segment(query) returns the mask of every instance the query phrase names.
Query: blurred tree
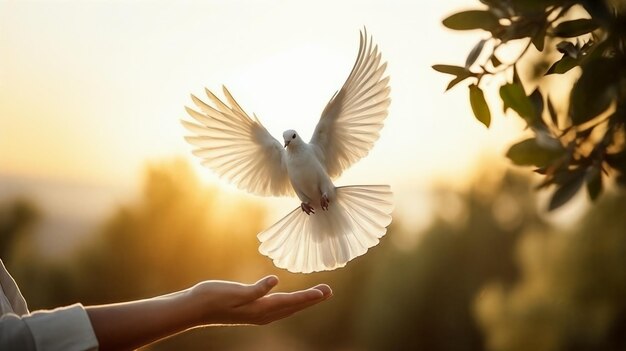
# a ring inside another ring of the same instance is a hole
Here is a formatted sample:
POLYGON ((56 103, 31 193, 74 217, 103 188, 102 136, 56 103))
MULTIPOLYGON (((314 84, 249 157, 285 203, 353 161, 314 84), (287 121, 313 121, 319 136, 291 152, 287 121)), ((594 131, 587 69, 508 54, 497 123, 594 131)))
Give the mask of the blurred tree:
MULTIPOLYGON (((392 223, 387 234, 378 245, 372 248, 364 255, 353 260, 344 268, 332 271, 303 275, 291 275, 287 278, 300 286, 306 286, 323 282, 328 283, 333 289, 333 298, 305 314, 296 315, 290 318, 284 327, 285 332, 299 338, 303 344, 297 350, 348 350, 355 349, 358 345, 358 324, 362 314, 362 310, 372 304, 380 303, 371 299, 371 281, 378 266, 394 257, 398 253, 390 241, 392 236, 398 234, 397 225, 392 223)), ((379 325, 379 320, 371 319, 363 322, 379 325)))
POLYGON ((414 248, 398 242, 403 227, 395 221, 380 244, 342 269, 309 275, 293 274, 275 268, 267 258, 259 254, 255 234, 264 227, 264 211, 252 201, 202 185, 186 161, 175 160, 153 165, 147 169, 142 193, 136 201, 121 207, 114 216, 106 221, 92 243, 73 256, 54 266, 30 256, 21 259, 20 282, 32 308, 51 307, 77 302, 93 304, 149 297, 189 286, 203 279, 226 279, 252 281, 265 274, 277 274, 281 280, 280 291, 328 281, 336 294, 330 301, 286 320, 261 328, 205 328, 187 332, 148 346, 149 350, 285 350, 406 349, 449 350, 514 349, 509 345, 531 345, 525 349, 547 350, 523 342, 556 336, 560 349, 600 349, 611 346, 623 349, 624 321, 624 261, 626 246, 621 234, 626 231, 625 198, 604 197, 575 235, 531 235, 527 233, 544 233, 546 226, 539 217, 528 179, 512 172, 501 178, 485 175, 466 193, 441 192, 438 220, 424 233, 411 233, 422 237, 414 248), (544 333, 536 330, 545 325, 544 333))
POLYGON ((179 159, 148 167, 141 196, 136 204, 122 207, 104 226, 96 241, 80 254, 79 273, 83 287, 76 292, 89 304, 140 298, 184 288, 206 279, 251 279, 247 268, 251 265, 262 265, 263 261, 257 252, 257 241, 254 234, 261 230, 265 214, 260 206, 233 196, 225 196, 215 187, 202 186, 188 163, 179 159))
MULTIPOLYGON (((123 206, 105 223, 91 244, 78 253, 70 268, 73 272, 73 288, 68 299, 86 304, 97 304, 138 299, 154 296, 189 287, 203 280, 220 279, 251 282, 275 270, 270 260, 259 254, 256 234, 264 227, 265 211, 260 205, 235 194, 226 194, 214 186, 203 186, 189 164, 181 158, 150 165, 146 171, 140 198, 133 203, 123 206)), ((245 335, 241 330, 223 331, 217 328, 209 328, 180 335, 151 345, 150 349, 160 350, 227 349, 257 334, 245 335)))
POLYGON ((573 233, 556 233, 550 234, 528 233, 523 239, 518 251, 522 280, 511 289, 495 284, 488 286, 476 304, 477 315, 483 328, 487 332, 489 348, 493 350, 534 350, 541 351, 564 350, 626 350, 626 235, 626 195, 612 195, 604 198, 591 210, 575 228, 573 233))
POLYGON ((355 316, 359 329, 359 342, 365 348, 371 350, 484 350, 483 336, 473 315, 471 305, 485 284, 492 281, 497 281, 506 286, 511 285, 518 275, 512 256, 518 238, 528 229, 542 229, 545 225, 538 216, 528 180, 510 172, 500 181, 491 184, 484 179, 465 194, 441 193, 440 218, 424 233, 418 246, 409 252, 391 252, 372 266, 371 278, 365 287, 367 297, 360 313, 355 316))
POLYGON ((506 155, 516 164, 536 166, 535 172, 545 175, 540 187, 555 185, 555 189, 548 208, 553 209, 565 204, 585 183, 590 199, 596 199, 603 189, 603 177, 613 174, 621 187, 626 185, 626 0, 480 0, 487 8, 456 13, 443 20, 444 26, 457 30, 482 30, 488 33, 488 38, 480 40, 468 55, 464 66, 434 65, 435 70, 455 76, 446 89, 470 78, 469 96, 472 109, 477 119, 488 127, 491 121, 491 113, 483 92, 484 77, 497 75, 505 78, 505 83, 499 87, 499 94, 504 111, 511 109, 525 121, 535 135, 512 146, 506 155), (569 101, 563 104, 568 106, 561 111, 553 104, 564 84, 568 84, 569 75, 553 78, 569 71, 581 72, 579 78, 569 89, 569 101), (540 53, 541 61, 533 63, 534 81, 523 83, 517 71, 532 50, 540 53), (518 56, 510 62, 504 62, 501 52, 521 42, 523 46, 518 56), (554 58, 556 49, 561 54, 554 58))
POLYGON ((64 265, 44 259, 37 252, 34 233, 34 229, 42 215, 37 206, 29 200, 24 198, 17 198, 0 205, 0 256, 10 272, 19 285, 29 305, 37 308, 46 307, 55 307, 61 304, 69 304, 67 296, 71 294, 72 287, 69 275, 64 265))
POLYGON ((29 229, 34 225, 39 218, 39 213, 36 207, 30 201, 23 199, 17 199, 6 203, 0 204, 0 258, 7 264, 10 260, 10 256, 14 251, 20 236, 30 235, 29 229))

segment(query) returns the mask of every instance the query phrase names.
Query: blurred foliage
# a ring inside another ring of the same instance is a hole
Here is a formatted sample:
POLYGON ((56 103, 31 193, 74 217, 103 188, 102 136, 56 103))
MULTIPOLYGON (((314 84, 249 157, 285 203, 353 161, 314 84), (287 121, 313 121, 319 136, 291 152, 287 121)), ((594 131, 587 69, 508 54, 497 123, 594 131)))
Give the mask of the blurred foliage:
MULTIPOLYGON (((231 198, 223 194, 215 187, 203 187, 188 163, 181 160, 154 165, 147 170, 141 197, 136 204, 121 207, 113 217, 105 223, 95 242, 79 254, 80 269, 76 272, 82 283, 76 291, 86 303, 99 303, 141 298, 151 294, 159 294, 188 287, 208 277, 216 279, 251 279, 251 271, 239 265, 239 257, 257 248, 256 236, 250 234, 259 231, 263 225, 264 211, 260 206, 235 196, 231 198), (111 281, 102 280, 101 277, 112 277, 111 281)), ((263 261, 260 257, 249 264, 262 266, 263 261)))
POLYGON ((548 208, 553 209, 567 203, 585 184, 590 198, 594 200, 602 193, 606 176, 613 176, 622 187, 626 184, 626 0, 480 0, 486 8, 455 13, 441 21, 446 27, 456 30, 481 30, 488 33, 487 38, 479 40, 467 57, 464 66, 434 65, 434 70, 454 76, 447 89, 469 78, 469 96, 472 109, 477 119, 488 128, 491 122, 491 113, 483 92, 485 76, 502 76, 505 81, 498 89, 504 112, 511 109, 524 120, 534 136, 511 147, 506 155, 516 164, 534 166, 536 172, 545 176, 540 188, 554 185, 555 189, 548 208), (532 63, 534 74, 533 80, 523 82, 517 69, 529 63, 525 60, 534 52, 543 58, 532 63), (554 100, 569 82, 570 76, 564 74, 571 71, 580 75, 575 83, 567 87, 570 97, 564 102, 554 100), (502 52, 517 44, 523 45, 520 55, 506 63, 502 52), (567 106, 562 111, 556 108, 554 102, 567 106))
MULTIPOLYGON (((112 217, 106 220, 91 242, 74 255, 52 265, 38 259, 35 250, 22 250, 12 260, 11 271, 20 285, 32 309, 53 307, 72 303, 97 304, 145 298, 185 288, 205 279, 223 279, 251 282, 267 274, 277 274, 281 281, 279 290, 286 291, 305 288, 323 282, 332 285, 334 298, 285 320, 261 327, 207 328, 195 329, 155 343, 145 348, 152 350, 387 350, 391 349, 458 350, 509 349, 537 339, 535 335, 558 338, 561 349, 593 349, 573 346, 623 345, 624 325, 624 278, 625 236, 624 198, 605 197, 574 233, 548 234, 552 229, 539 217, 529 180, 515 173, 483 176, 466 192, 436 191, 437 218, 424 233, 404 233, 397 217, 380 244, 339 270, 305 275, 291 273, 275 268, 269 259, 259 254, 255 234, 265 226, 265 210, 249 197, 203 185, 186 162, 175 160, 152 165, 146 172, 142 193, 138 199, 120 207, 112 217), (536 335, 536 328, 546 325, 552 327, 536 335), (403 241, 407 236, 419 236, 419 241, 403 241)), ((0 213, 5 218, 17 217, 6 205, 0 213)), ((539 346, 528 349, 550 350, 539 346)))
POLYGON ((626 196, 611 195, 600 201, 571 233, 527 233, 518 247, 517 255, 523 278, 512 289, 496 284, 488 285, 476 304, 477 315, 488 337, 488 343, 491 350, 535 350, 540 351, 563 350, 626 350, 626 237, 626 196))
POLYGON ((364 349, 383 350, 484 350, 483 336, 474 318, 471 307, 476 296, 486 283, 496 281, 505 286, 511 285, 519 274, 511 256, 518 238, 529 229, 540 229, 546 226, 535 211, 533 195, 526 180, 509 172, 503 179, 491 183, 483 181, 476 185, 466 193, 456 194, 445 191, 440 191, 441 217, 424 233, 419 245, 410 251, 391 253, 377 263, 372 273, 371 281, 367 283, 368 298, 357 318, 360 328, 360 339, 364 349), (452 208, 457 208, 453 217, 446 212, 452 208))
POLYGON ((25 199, 14 199, 0 204, 0 258, 5 262, 11 262, 11 256, 12 251, 9 249, 15 249, 21 237, 28 236, 32 227, 39 217, 39 213, 35 205, 25 199))
POLYGON ((0 257, 13 276, 17 278, 18 283, 29 305, 40 306, 51 301, 64 305, 74 302, 69 299, 72 294, 72 286, 68 280, 69 272, 65 265, 43 259, 37 252, 35 230, 43 215, 36 204, 24 198, 18 198, 4 201, 0 206, 0 257))

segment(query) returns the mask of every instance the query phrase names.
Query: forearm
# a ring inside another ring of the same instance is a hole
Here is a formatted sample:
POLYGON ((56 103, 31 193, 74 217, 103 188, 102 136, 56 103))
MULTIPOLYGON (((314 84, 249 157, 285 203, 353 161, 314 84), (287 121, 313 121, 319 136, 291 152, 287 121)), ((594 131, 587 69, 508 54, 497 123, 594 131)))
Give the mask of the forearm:
POLYGON ((194 300, 191 296, 191 290, 187 289, 176 293, 154 298, 129 302, 98 306, 85 307, 100 345, 100 350, 107 350, 132 349, 150 343, 159 339, 185 330, 198 325, 200 320, 199 316, 200 306, 194 306, 194 300))
POLYGON ((199 325, 216 324, 265 324, 283 318, 322 301, 332 296, 332 291, 327 285, 321 284, 313 288, 289 293, 281 293, 267 294, 279 282, 275 276, 269 276, 250 285, 224 281, 208 281, 202 282, 189 289, 160 297, 124 303, 90 307, 86 309, 101 350, 132 349, 199 325))

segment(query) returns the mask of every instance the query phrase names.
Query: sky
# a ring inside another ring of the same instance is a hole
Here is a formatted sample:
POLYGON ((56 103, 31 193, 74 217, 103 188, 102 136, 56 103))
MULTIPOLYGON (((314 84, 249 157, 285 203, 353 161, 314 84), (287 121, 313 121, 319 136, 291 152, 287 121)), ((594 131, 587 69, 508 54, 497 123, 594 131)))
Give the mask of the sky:
POLYGON ((474 169, 501 163, 507 146, 522 137, 519 120, 494 113, 492 127, 487 129, 473 118, 466 88, 463 84, 443 94, 450 77, 430 69, 435 63, 462 64, 467 53, 484 34, 479 32, 452 32, 441 26, 441 20, 451 13, 480 6, 478 1, 462 0, 422 3, 415 1, 140 1, 0 1, 0 175, 41 178, 109 186, 136 188, 147 161, 179 156, 190 159, 202 178, 231 192, 241 192, 199 165, 183 138, 186 133, 179 119, 188 119, 183 108, 192 104, 189 94, 202 95, 205 87, 221 95, 221 86, 225 84, 247 113, 257 115, 270 133, 279 139, 285 129, 295 129, 308 140, 327 101, 347 77, 358 52, 359 30, 366 27, 388 63, 392 103, 381 136, 371 152, 336 181, 336 185, 388 183, 400 194, 398 201, 407 210, 420 201, 421 190, 435 183, 459 186, 473 179, 474 169))

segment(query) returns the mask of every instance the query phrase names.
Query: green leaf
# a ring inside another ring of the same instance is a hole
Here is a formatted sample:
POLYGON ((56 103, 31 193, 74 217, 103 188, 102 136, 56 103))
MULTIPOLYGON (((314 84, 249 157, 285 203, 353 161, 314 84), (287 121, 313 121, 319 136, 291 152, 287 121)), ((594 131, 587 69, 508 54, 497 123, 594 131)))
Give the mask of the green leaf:
POLYGON ((538 87, 530 94, 529 99, 533 105, 534 113, 532 120, 528 121, 530 125, 537 127, 543 123, 542 116, 544 107, 544 103, 542 95, 538 87))
POLYGON ((549 26, 549 25, 546 18, 541 16, 541 22, 536 22, 535 26, 540 26, 531 39, 532 43, 539 52, 541 52, 544 50, 545 44, 546 33, 549 26))
POLYGON ((548 95, 547 100, 548 111, 551 119, 551 120, 554 126, 556 126, 558 129, 558 116, 554 107, 548 95))
POLYGON ((445 90, 446 91, 450 90, 451 89, 456 85, 465 79, 464 77, 457 77, 450 81, 445 90))
POLYGON ((502 63, 496 56, 495 53, 493 53, 490 58, 492 65, 493 63, 494 68, 499 66, 503 64, 502 63))
POLYGON ((544 28, 534 35, 532 39, 532 43, 538 51, 542 52, 544 48, 546 31, 545 28, 544 28))
POLYGON ((471 107, 474 114, 477 120, 484 124, 488 129, 491 121, 491 116, 490 111, 485 99, 483 91, 475 84, 469 85, 469 94, 471 107))
POLYGON ((437 71, 442 73, 449 74, 457 76, 469 76, 470 72, 464 67, 449 65, 437 64, 432 66, 433 69, 437 71))
POLYGON ((509 108, 513 109, 516 112, 524 119, 528 121, 532 121, 534 116, 534 107, 531 101, 526 95, 522 86, 517 83, 509 83, 500 87, 499 93, 503 103, 504 113, 509 108))
POLYGON ((479 10, 470 10, 453 14, 442 21, 443 25, 454 30, 464 30, 483 29, 490 32, 500 25, 497 17, 489 11, 479 10))
POLYGON ((452 88, 459 83, 469 77, 466 77, 459 76, 450 81, 445 90, 446 91, 450 90, 452 88))
POLYGON ((469 70, 469 69, 474 63, 480 55, 485 44, 487 40, 483 39, 478 42, 470 52, 467 57, 466 59, 465 68, 469 70))
POLYGON ((603 186, 602 181, 602 173, 599 167, 590 167, 587 172, 586 177, 586 184, 587 190, 591 200, 595 201, 602 191, 603 186))
POLYGON ((560 41, 556 46, 557 51, 573 58, 577 58, 582 55, 581 54, 581 49, 578 45, 574 45, 572 42, 568 41, 560 41))
POLYGON ((602 1, 589 0, 585 0, 580 2, 580 3, 590 16, 595 19, 604 24, 613 23, 614 17, 612 10, 613 6, 606 6, 609 4, 602 1))
POLYGON ((517 68, 517 65, 514 65, 513 68, 513 83, 518 84, 522 89, 523 91, 523 85, 519 76, 517 68))
POLYGON ((577 172, 573 173, 568 181, 560 185, 553 195, 550 201, 548 209, 551 211, 561 206, 570 200, 578 191, 581 187, 583 183, 585 176, 585 172, 577 172))
POLYGON ((576 37, 591 32, 599 27, 595 21, 591 19, 577 19, 575 20, 565 21, 558 24, 554 29, 554 35, 560 37, 567 37, 565 38, 576 37))
POLYGON ((443 73, 457 76, 447 85, 446 91, 450 89, 460 82, 466 79, 475 75, 475 74, 471 72, 467 69, 463 67, 451 65, 446 65, 438 64, 431 67, 437 71, 443 73))
POLYGON ((570 107, 569 114, 574 125, 579 125, 588 121, 599 115, 609 107, 615 96, 616 90, 614 87, 619 76, 617 73, 620 68, 615 59, 602 57, 588 62, 583 68, 582 74, 573 87, 570 98, 570 107))
POLYGON ((571 57, 565 54, 561 59, 555 62, 548 70, 544 75, 557 74, 562 74, 567 72, 579 64, 578 60, 571 57))
POLYGON ((538 31, 538 27, 537 23, 530 18, 522 17, 519 20, 513 21, 510 25, 506 26, 504 31, 497 32, 496 35, 499 35, 498 39, 500 39, 504 42, 525 38, 533 38, 538 31))
POLYGON ((530 138, 513 145, 509 149, 506 155, 514 164, 522 166, 529 166, 544 167, 549 165, 563 155, 565 151, 562 147, 550 148, 540 145, 535 138, 530 138))

